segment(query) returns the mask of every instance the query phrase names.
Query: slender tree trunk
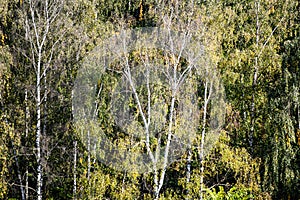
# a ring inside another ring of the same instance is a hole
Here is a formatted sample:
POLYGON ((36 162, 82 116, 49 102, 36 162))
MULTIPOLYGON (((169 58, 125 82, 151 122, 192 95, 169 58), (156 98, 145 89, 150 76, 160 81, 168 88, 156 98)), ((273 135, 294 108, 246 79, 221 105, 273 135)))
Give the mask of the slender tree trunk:
POLYGON ((297 108, 298 106, 298 128, 300 131, 300 109, 299 102, 297 108))
POLYGON ((204 105, 203 118, 202 122, 203 124, 201 136, 200 153, 199 152, 200 162, 200 200, 202 200, 203 199, 204 185, 203 181, 204 177, 204 161, 203 163, 204 157, 204 145, 206 130, 207 111, 208 103, 209 102, 212 89, 212 83, 205 82, 204 101, 204 105), (210 88, 208 88, 208 83, 210 86, 210 88))
POLYGON ((22 182, 22 178, 20 170, 18 157, 17 152, 15 148, 15 146, 12 138, 12 147, 15 160, 17 173, 18 178, 20 186, 18 187, 20 187, 21 197, 22 200, 25 200, 25 196, 24 187, 22 182))
POLYGON ((88 184, 88 191, 89 195, 91 195, 90 191, 91 192, 90 188, 91 189, 90 177, 91 163, 91 146, 90 141, 91 143, 90 136, 90 130, 88 130, 87 132, 88 142, 87 140, 88 145, 87 143, 88 158, 88 168, 87 172, 88 184))
POLYGON ((124 193, 125 187, 125 183, 126 179, 125 181, 127 174, 127 173, 125 170, 123 173, 122 186, 122 195, 124 193))
MULTIPOLYGON (((29 127, 29 123, 28 121, 30 116, 29 115, 28 98, 28 91, 26 87, 25 92, 25 138, 26 142, 25 143, 25 147, 29 146, 28 145, 28 141, 27 143, 28 139, 29 127)), ((27 158, 26 159, 26 164, 25 181, 25 199, 27 200, 28 198, 28 166, 29 164, 27 158)))
POLYGON ((27 200, 29 198, 28 187, 29 187, 28 184, 28 165, 26 165, 25 180, 25 199, 27 200))
MULTIPOLYGON (((252 86, 252 95, 251 114, 251 124, 249 138, 249 143, 250 153, 252 156, 254 152, 253 145, 253 139, 255 130, 255 110, 256 90, 258 74, 258 63, 259 55, 258 51, 259 49, 260 31, 259 12, 260 8, 260 4, 259 0, 255 2, 255 6, 256 24, 256 52, 254 67, 253 79, 252 86)), ((249 184, 251 184, 252 180, 251 176, 250 178, 249 176, 249 184)))
POLYGON ((75 139, 74 144, 74 157, 73 172, 73 199, 76 200, 77 198, 77 176, 76 178, 77 174, 77 142, 75 139))
POLYGON ((169 150, 172 137, 173 119, 175 104, 175 99, 177 87, 178 86, 176 82, 175 81, 177 80, 176 76, 177 70, 175 66, 174 71, 174 81, 175 83, 172 94, 171 106, 170 110, 169 125, 168 136, 165 151, 164 156, 164 160, 162 169, 160 177, 159 184, 157 190, 157 194, 156 199, 160 198, 159 197, 159 194, 164 182, 165 174, 167 167, 169 156, 169 150))
POLYGON ((47 70, 45 69, 43 74, 44 84, 43 104, 43 122, 43 126, 42 137, 45 139, 42 142, 42 160, 43 168, 45 168, 47 164, 47 159, 46 161, 45 156, 46 154, 48 158, 49 156, 47 150, 48 150, 48 146, 47 142, 48 142, 46 138, 47 138, 47 116, 48 112, 47 111, 47 97, 48 93, 47 78, 47 70))
POLYGON ((43 172, 43 154, 42 150, 43 146, 43 139, 42 134, 46 135, 46 122, 45 120, 42 128, 42 118, 41 114, 43 105, 45 110, 44 114, 47 115, 47 109, 46 105, 47 101, 47 70, 51 63, 55 45, 60 41, 58 40, 53 43, 51 47, 45 47, 48 39, 48 35, 50 30, 50 26, 54 23, 57 17, 60 13, 64 1, 54 1, 49 4, 48 0, 41 1, 29 0, 28 2, 29 10, 25 12, 25 24, 26 36, 29 40, 30 46, 30 53, 32 64, 36 74, 36 92, 35 96, 36 104, 36 151, 37 173, 37 186, 36 190, 37 194, 37 199, 42 200, 43 172), (44 77, 45 88, 44 95, 42 95, 42 87, 41 82, 44 77))
POLYGON ((158 178, 159 175, 157 170, 156 167, 156 163, 154 163, 155 167, 154 165, 154 193, 155 199, 158 199, 159 198, 159 194, 158 187, 159 187, 158 178))
MULTIPOLYGON (((255 97, 258 74, 258 52, 255 58, 254 70, 252 86, 252 95, 251 114, 251 125, 249 137, 249 141, 250 151, 252 155, 253 153, 253 139, 254 133, 255 115, 255 97)), ((255 2, 256 20, 256 50, 257 52, 259 48, 260 32, 260 25, 259 18, 260 2, 258 1, 255 2)))
POLYGON ((41 151, 41 81, 41 48, 40 48, 38 56, 37 70, 36 81, 36 105, 37 115, 36 134, 36 148, 37 154, 36 152, 37 166, 37 198, 38 200, 42 200, 42 172, 41 151))

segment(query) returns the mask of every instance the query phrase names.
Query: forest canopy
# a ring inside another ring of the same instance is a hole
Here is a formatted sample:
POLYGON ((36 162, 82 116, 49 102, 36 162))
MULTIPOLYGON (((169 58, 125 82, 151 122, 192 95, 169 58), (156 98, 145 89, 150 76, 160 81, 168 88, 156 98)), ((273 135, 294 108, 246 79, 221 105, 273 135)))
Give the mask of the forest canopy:
POLYGON ((18 1, 1 0, 0 7, 0 199, 215 199, 300 199, 300 69, 299 2, 292 0, 213 0, 209 1, 165 0, 38 0, 18 1))

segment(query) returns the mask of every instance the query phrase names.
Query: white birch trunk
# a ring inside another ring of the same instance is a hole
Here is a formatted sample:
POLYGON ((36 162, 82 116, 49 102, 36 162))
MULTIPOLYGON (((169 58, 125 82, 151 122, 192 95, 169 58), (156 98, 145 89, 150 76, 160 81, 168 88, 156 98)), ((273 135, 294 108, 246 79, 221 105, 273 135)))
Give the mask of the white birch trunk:
POLYGON ((37 198, 38 200, 42 200, 42 181, 43 183, 42 175, 43 171, 42 173, 41 153, 41 82, 40 84, 41 78, 41 49, 43 48, 39 48, 38 59, 37 67, 36 84, 36 109, 37 115, 36 134, 36 149, 37 169, 37 198))
MULTIPOLYGON (((27 143, 29 130, 29 126, 28 121, 30 116, 29 112, 28 101, 28 91, 26 87, 25 92, 25 135, 26 141, 25 146, 26 148, 28 144, 27 143)), ((28 159, 27 161, 26 165, 25 178, 25 199, 27 200, 29 196, 27 195, 29 195, 28 190, 28 159)))
POLYGON ((204 108, 203 115, 202 126, 201 140, 199 158, 200 156, 200 175, 200 200, 204 199, 203 198, 204 186, 203 177, 204 179, 204 161, 203 163, 204 157, 204 146, 206 130, 207 112, 207 108, 212 90, 212 83, 210 83, 209 84, 207 80, 204 84, 205 88, 204 95, 204 105, 203 110, 204 108), (210 88, 208 88, 208 84, 210 85, 210 88))
POLYGON ((88 191, 90 196, 91 187, 90 178, 91 161, 91 146, 90 141, 91 143, 90 138, 90 130, 88 130, 87 133, 87 138, 88 136, 87 140, 88 138, 87 144, 88 142, 87 146, 88 156, 88 167, 87 171, 88 185, 88 191))
MULTIPOLYGON (((43 171, 42 160, 42 130, 45 135, 46 133, 46 122, 44 122, 44 126, 42 128, 42 120, 41 116, 42 108, 42 104, 47 102, 47 81, 46 83, 47 70, 52 60, 54 48, 58 41, 55 41, 49 50, 45 48, 45 44, 48 38, 49 31, 50 27, 59 14, 62 2, 53 2, 50 7, 48 0, 42 1, 40 6, 38 5, 38 1, 30 0, 28 2, 29 9, 27 14, 25 11, 25 22, 26 38, 28 38, 30 44, 31 62, 36 74, 36 92, 35 96, 36 104, 36 151, 37 173, 37 188, 36 186, 37 198, 38 200, 42 200, 43 171), (44 77, 45 85, 45 93, 43 94, 41 90, 42 86, 41 82, 44 77), (42 100, 42 95, 44 98, 42 100)), ((47 108, 45 105, 45 111, 47 108)))
POLYGON ((77 141, 74 141, 74 159, 73 163, 74 161, 73 168, 73 199, 76 200, 77 198, 77 141))
MULTIPOLYGON (((190 144, 189 145, 187 152, 187 157, 186 172, 186 184, 188 187, 189 181, 190 183, 191 173, 191 167, 192 153, 191 142, 189 141, 190 144)), ((187 200, 190 199, 190 195, 189 194, 190 192, 188 188, 186 191, 187 196, 186 198, 187 200)))

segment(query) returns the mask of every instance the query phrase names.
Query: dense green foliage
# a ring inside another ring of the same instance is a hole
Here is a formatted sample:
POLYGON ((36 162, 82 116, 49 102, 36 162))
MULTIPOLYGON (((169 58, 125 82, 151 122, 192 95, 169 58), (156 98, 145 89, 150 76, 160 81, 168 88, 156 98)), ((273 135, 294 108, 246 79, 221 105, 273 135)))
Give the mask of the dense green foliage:
MULTIPOLYGON (((199 150, 202 129, 208 130, 207 124, 199 122, 196 140, 191 142, 190 149, 183 156, 167 168, 159 199, 213 199, 300 199, 300 33, 300 5, 298 1, 290 0, 214 0, 210 1, 146 0, 91 0, 48 0, 58 14, 51 22, 49 31, 46 12, 40 0, 29 1, 1 0, 0 7, 0 199, 35 199, 37 194, 37 167, 40 163, 43 170, 42 191, 44 199, 152 199, 156 196, 155 192, 154 173, 137 173, 122 171, 106 165, 98 159, 94 149, 87 147, 81 138, 88 133, 82 128, 74 125, 72 111, 72 91, 78 71, 87 56, 108 37, 124 28, 130 29, 144 27, 161 27, 170 18, 174 30, 181 31, 188 27, 194 35, 201 38, 210 64, 218 70, 225 89, 226 99, 226 113, 224 126, 219 130, 221 136, 203 159, 199 150), (48 33, 41 53, 40 62, 43 70, 41 82, 37 87, 37 56, 39 52, 35 46, 35 21, 40 34, 48 33), (38 124, 37 120, 41 120, 41 163, 37 162, 36 132, 38 124), (38 20, 34 21, 30 10, 31 2, 36 2, 34 14, 38 20), (41 88, 42 102, 37 106, 37 88, 41 88), (38 108, 41 112, 41 119, 37 119, 38 108), (186 26, 190 21, 195 22, 192 26, 186 26), (186 170, 189 164, 191 171, 186 170)), ((109 103, 120 79, 119 69, 121 64, 116 62, 111 64, 112 69, 99 79, 97 90, 101 90, 101 94, 97 100, 98 108, 96 117, 107 137, 116 145, 125 149, 132 148, 132 151, 146 152, 145 145, 136 151, 131 135, 119 129, 112 118, 109 103)), ((149 53, 151 59, 156 58, 160 63, 172 62, 172 55, 164 56, 158 51, 149 53)), ((128 55, 131 63, 143 63, 138 57, 140 52, 133 51, 128 55)), ((197 91, 202 94, 205 89, 199 77, 192 77, 191 80, 198 81, 197 91)), ((142 121, 138 111, 138 107, 130 104, 130 111, 134 113, 138 122, 142 121)), ((187 60, 180 60, 180 70, 184 71, 187 60)), ((151 151, 158 142, 155 137, 151 142, 151 151)), ((153 120, 159 121, 163 119, 158 113, 153 120)), ((182 134, 189 130, 177 127, 182 134)), ((151 101, 158 101, 159 97, 153 95, 151 101)), ((146 94, 146 88, 140 88, 140 93, 146 94)), ((163 144, 167 143, 166 137, 162 136, 163 144)), ((157 85, 153 90, 162 91, 157 85)), ((170 96, 165 89, 166 99, 170 96)), ((198 103, 202 106, 203 100, 198 103)))

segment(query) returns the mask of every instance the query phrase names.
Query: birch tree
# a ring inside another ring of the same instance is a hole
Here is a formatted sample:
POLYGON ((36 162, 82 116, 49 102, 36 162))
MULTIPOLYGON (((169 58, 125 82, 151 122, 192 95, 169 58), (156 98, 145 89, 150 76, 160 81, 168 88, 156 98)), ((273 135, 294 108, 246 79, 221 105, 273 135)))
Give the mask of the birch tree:
MULTIPOLYGON (((138 172, 153 171, 153 196, 158 199, 164 180, 167 168, 170 163, 182 149, 181 145, 186 145, 185 140, 192 135, 186 134, 185 136, 182 132, 188 133, 188 131, 194 134, 197 127, 197 107, 195 103, 197 101, 196 94, 192 93, 196 86, 191 74, 196 64, 192 63, 185 66, 182 60, 187 48, 184 43, 189 41, 191 36, 185 33, 179 37, 169 29, 160 34, 162 38, 156 38, 156 31, 150 33, 156 43, 165 42, 161 47, 167 52, 143 49, 144 44, 135 46, 136 50, 129 51, 132 41, 128 38, 129 34, 122 29, 119 36, 110 44, 113 49, 108 49, 119 56, 120 61, 113 66, 106 69, 112 71, 122 74, 123 78, 117 86, 111 97, 113 100, 111 110, 112 114, 116 117, 116 124, 126 133, 142 140, 133 146, 145 147, 146 155, 140 149, 136 154, 133 150, 124 160, 129 159, 137 164, 135 159, 140 160, 140 167, 136 165, 138 172), (180 45, 174 44, 175 39, 185 39, 180 45), (149 163, 150 169, 142 163, 149 163), (170 46, 169 40, 172 41, 170 46), (133 111, 133 115, 129 114, 133 111)), ((100 140, 98 147, 109 146, 109 144, 102 145, 107 142, 100 140)), ((89 133, 87 141, 87 148, 92 146, 89 133)), ((152 40, 148 40, 145 47, 150 48, 152 40)), ((75 90, 76 95, 81 94, 84 87, 78 91, 75 90)), ((105 155, 110 157, 109 162, 113 160, 112 155, 105 155)), ((88 73, 91 75, 96 73, 96 70, 88 73)), ((81 83, 76 83, 80 86, 85 85, 81 83)), ((115 167, 122 164, 115 163, 115 167)), ((118 166, 127 169, 126 166, 118 166)), ((105 151, 112 152, 106 148, 105 151)), ((144 37, 142 34, 137 37, 144 37)), ((90 69, 84 69, 85 72, 90 69)), ((95 136, 95 133, 89 132, 95 136)), ((195 59, 190 57, 189 60, 195 59)), ((77 102, 76 105, 81 104, 77 102)), ((114 152, 119 150, 112 150, 114 152)))
MULTIPOLYGON (((134 171, 141 173, 151 171, 152 185, 151 193, 155 199, 159 198, 165 180, 167 168, 174 160, 178 159, 190 142, 195 137, 198 127, 200 113, 197 84, 199 80, 203 79, 206 86, 205 101, 205 110, 201 151, 202 158, 205 152, 204 138, 207 121, 206 116, 211 95, 215 91, 217 96, 222 96, 217 90, 215 73, 209 58, 205 53, 203 26, 200 20, 193 20, 191 15, 181 16, 178 10, 169 9, 169 12, 162 11, 161 24, 159 28, 130 31, 124 29, 124 23, 115 34, 89 55, 79 72, 75 86, 73 103, 76 122, 85 124, 87 136, 85 139, 88 149, 92 146, 91 141, 96 142, 98 149, 98 158, 106 164, 111 164, 119 170, 134 171), (114 140, 120 132, 130 138, 130 145, 121 143, 122 139, 117 139, 117 146, 106 139, 107 129, 95 128, 96 126, 105 127, 102 123, 104 120, 95 100, 103 86, 110 88, 108 97, 100 97, 104 104, 109 104, 106 116, 119 128, 112 132, 114 140), (106 76, 113 76, 120 80, 111 81, 109 86, 102 85, 102 79, 106 76), (128 151, 119 149, 123 144, 128 151), (94 110, 100 119, 95 119, 94 110)), ((214 126, 220 124, 220 119, 216 117, 214 126)), ((211 115, 211 119, 218 113, 215 109, 211 115)), ((193 9, 193 3, 191 6, 184 9, 193 9)), ((225 104, 221 102, 220 107, 225 104)))
MULTIPOLYGON (((43 173, 43 169, 45 158, 43 157, 42 150, 43 139, 45 139, 46 133, 46 122, 43 122, 44 119, 42 111, 43 109, 43 105, 47 99, 47 90, 42 91, 43 84, 42 80, 44 80, 47 85, 46 80, 47 73, 52 62, 53 56, 54 51, 59 40, 57 40, 52 43, 49 42, 50 34, 53 28, 54 28, 53 24, 56 22, 62 8, 64 1, 49 1, 29 0, 27 9, 25 15, 25 20, 26 40, 27 38, 30 46, 30 52, 28 56, 35 71, 36 77, 36 91, 35 95, 36 107, 36 141, 37 183, 36 189, 37 195, 37 199, 42 200, 43 173), (41 124, 44 123, 44 126, 41 124), (44 127, 44 130, 41 129, 44 127)), ((48 87, 45 84, 44 87, 48 87)))
MULTIPOLYGON (((293 151, 284 144, 278 145, 273 139, 285 137, 279 134, 289 135, 289 141, 295 140, 291 133, 283 133, 286 131, 278 131, 279 127, 283 127, 281 119, 287 123, 284 127, 290 127, 290 121, 284 113, 286 108, 278 105, 278 111, 273 103, 278 101, 277 96, 288 96, 283 94, 283 89, 278 93, 280 78, 285 72, 283 65, 282 46, 284 42, 281 35, 288 33, 291 26, 287 25, 287 21, 293 21, 297 8, 293 1, 254 1, 250 1, 246 4, 240 4, 240 2, 234 1, 229 6, 226 1, 223 2, 225 18, 229 20, 221 25, 229 31, 223 37, 224 52, 226 56, 222 62, 221 66, 226 68, 225 65, 230 66, 229 70, 224 70, 224 80, 229 83, 227 96, 232 97, 231 93, 235 90, 242 93, 236 92, 232 101, 240 111, 242 118, 240 127, 235 133, 236 142, 247 146, 251 155, 260 157, 265 164, 261 165, 262 172, 260 175, 261 181, 270 186, 262 186, 262 190, 266 190, 267 187, 271 188, 275 181, 269 179, 271 171, 277 171, 279 168, 280 149, 286 149, 284 155, 287 155, 288 149, 293 151), (267 149, 275 154, 269 153, 270 156, 266 156, 267 149), (234 22, 235 26, 231 26, 230 22, 234 22), (240 98, 242 96, 241 100, 235 101, 240 98), (247 141, 246 143, 241 141, 247 141)), ((256 178, 248 176, 248 184, 254 185, 259 184, 256 178)), ((282 183, 282 175, 280 183, 282 183)))

